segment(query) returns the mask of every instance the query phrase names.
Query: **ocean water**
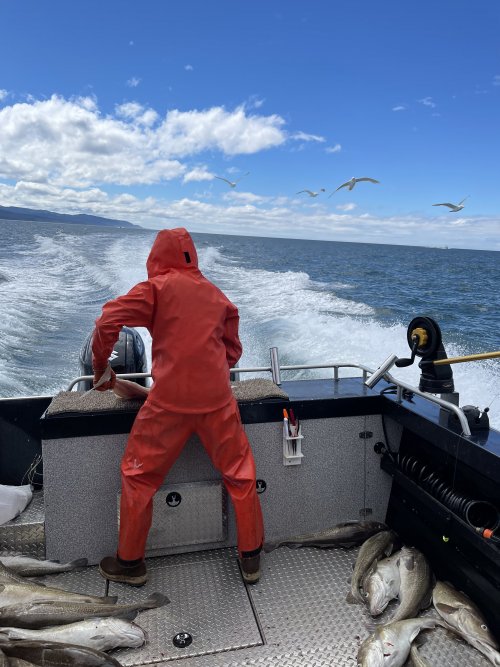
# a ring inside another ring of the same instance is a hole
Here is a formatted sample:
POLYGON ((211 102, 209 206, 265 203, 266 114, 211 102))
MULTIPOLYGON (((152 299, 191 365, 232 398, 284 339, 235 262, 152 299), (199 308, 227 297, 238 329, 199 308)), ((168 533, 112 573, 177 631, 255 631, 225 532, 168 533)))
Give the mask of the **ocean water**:
MULTIPOLYGON (((429 315, 439 323, 448 357, 500 349, 500 256, 497 252, 217 235, 193 234, 199 255, 200 268, 240 309, 240 334, 244 348, 241 367, 269 365, 269 347, 278 346, 282 364, 360 363, 375 368, 393 352, 402 358, 410 355, 405 333, 409 323, 417 315, 429 315)), ((146 278, 145 261, 157 232, 153 230, 22 222, 0 221, 0 397, 49 395, 64 389, 80 372, 78 357, 82 343, 106 301, 128 291, 135 283, 146 278)), ((453 365, 456 390, 460 392, 460 405, 490 406, 490 423, 500 430, 500 359, 453 365)), ((396 378, 418 385, 419 369, 415 366, 391 371, 396 378)), ((329 370, 286 372, 283 379, 332 376, 329 370)), ((149 350, 149 334, 141 330, 149 350)))

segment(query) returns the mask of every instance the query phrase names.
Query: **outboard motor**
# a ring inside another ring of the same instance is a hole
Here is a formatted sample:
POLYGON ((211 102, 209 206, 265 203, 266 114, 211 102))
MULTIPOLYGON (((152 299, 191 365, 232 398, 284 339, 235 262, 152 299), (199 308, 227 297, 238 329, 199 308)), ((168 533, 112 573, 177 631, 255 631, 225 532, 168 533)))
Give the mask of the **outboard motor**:
MULTIPOLYGON (((109 359, 110 364, 114 372, 118 374, 131 373, 145 373, 148 371, 147 364, 147 358, 143 340, 139 333, 133 328, 124 326, 121 331, 109 359)), ((93 331, 87 337, 80 351, 80 371, 82 375, 93 375, 92 362, 92 345, 93 331)), ((78 390, 87 390, 92 388, 92 381, 79 382, 78 390)), ((134 381, 143 386, 146 386, 145 378, 139 378, 134 381)))

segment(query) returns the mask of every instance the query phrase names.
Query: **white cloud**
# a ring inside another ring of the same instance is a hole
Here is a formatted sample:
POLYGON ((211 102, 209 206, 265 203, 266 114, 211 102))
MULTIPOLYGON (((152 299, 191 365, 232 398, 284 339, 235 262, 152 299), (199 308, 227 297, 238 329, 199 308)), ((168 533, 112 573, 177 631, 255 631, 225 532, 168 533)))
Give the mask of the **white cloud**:
POLYGON ((326 207, 294 207, 291 201, 284 198, 268 198, 248 193, 231 193, 230 205, 185 198, 169 201, 152 197, 141 199, 127 192, 112 196, 99 188, 80 189, 23 181, 14 186, 0 183, 0 198, 3 205, 40 208, 63 213, 87 213, 125 220, 159 230, 167 226, 184 226, 194 232, 204 232, 302 238, 427 246, 432 238, 432 245, 468 248, 476 247, 491 250, 500 250, 500 239, 498 233, 498 219, 493 217, 458 218, 453 220, 445 214, 428 219, 422 216, 387 217, 364 214, 334 213, 326 207), (473 223, 475 233, 471 236, 470 227, 473 223))
POLYGON ((245 103, 244 106, 245 108, 250 110, 253 109, 257 109, 261 108, 264 104, 265 100, 257 95, 253 94, 248 99, 245 103))
POLYGON ((249 192, 241 192, 231 190, 223 195, 223 199, 226 201, 233 201, 245 203, 252 203, 252 204, 269 202, 275 199, 272 197, 268 197, 259 195, 249 192))
POLYGON ((182 112, 177 110, 169 111, 157 132, 159 149, 168 150, 170 155, 187 156, 206 150, 218 150, 229 156, 240 154, 250 154, 283 144, 287 140, 282 128, 286 121, 276 115, 265 116, 247 115, 242 105, 233 111, 227 111, 222 107, 213 107, 207 110, 182 112))
POLYGON ((159 118, 157 112, 152 109, 146 109, 140 104, 136 102, 129 102, 117 106, 115 108, 117 115, 123 118, 132 120, 136 123, 151 127, 159 118))
POLYGON ((294 133, 291 138, 296 140, 310 142, 314 142, 323 143, 327 140, 323 137, 318 135, 309 134, 302 131, 297 131, 299 132, 294 133))
POLYGON ((142 79, 135 77, 133 77, 126 81, 127 86, 134 88, 138 86, 140 84, 141 80, 142 79))
POLYGON ((392 111, 397 112, 406 110, 408 108, 404 105, 398 105, 394 107, 393 106, 392 111))
POLYGON ((334 146, 325 148, 325 152, 328 153, 332 154, 341 152, 342 148, 342 146, 338 143, 334 146))
POLYGON ((419 103, 423 104, 423 105, 431 108, 435 108, 436 107, 436 103, 433 101, 432 97, 425 97, 423 98, 418 100, 419 103))
POLYGON ((205 151, 217 151, 226 156, 255 153, 283 144, 287 138, 282 117, 274 115, 265 116, 246 113, 242 106, 232 110, 216 107, 200 111, 169 111, 162 119, 154 109, 147 109, 135 101, 116 106, 115 115, 102 116, 94 98, 81 98, 70 100, 54 96, 48 100, 16 104, 0 109, 0 178, 13 180, 55 184, 75 188, 107 183, 126 185, 139 184, 151 184, 182 177, 186 180, 208 180, 201 169, 191 169, 180 161, 205 151))
POLYGON ((183 180, 184 183, 190 182, 209 181, 213 180, 214 176, 206 167, 197 167, 192 169, 184 175, 183 180))
POLYGON ((335 207, 339 210, 345 211, 346 212, 354 210, 357 206, 355 203, 345 203, 347 204, 338 205, 335 207))
POLYGON ((493 85, 496 86, 500 86, 500 75, 494 75, 493 80, 493 85))
POLYGON ((4 89, 0 89, 0 101, 4 100, 7 96, 8 95, 8 91, 4 89))
POLYGON ((187 71, 193 71, 194 69, 192 65, 188 64, 184 66, 184 69, 187 71))

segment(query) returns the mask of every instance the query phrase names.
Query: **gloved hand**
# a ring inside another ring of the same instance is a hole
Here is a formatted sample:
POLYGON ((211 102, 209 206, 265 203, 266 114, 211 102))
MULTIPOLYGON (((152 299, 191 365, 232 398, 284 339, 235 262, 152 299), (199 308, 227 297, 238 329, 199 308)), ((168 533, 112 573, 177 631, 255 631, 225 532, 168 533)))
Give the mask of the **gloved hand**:
POLYGON ((109 364, 105 369, 93 369, 94 373, 93 386, 96 391, 105 391, 111 389, 115 386, 116 380, 116 375, 109 364))

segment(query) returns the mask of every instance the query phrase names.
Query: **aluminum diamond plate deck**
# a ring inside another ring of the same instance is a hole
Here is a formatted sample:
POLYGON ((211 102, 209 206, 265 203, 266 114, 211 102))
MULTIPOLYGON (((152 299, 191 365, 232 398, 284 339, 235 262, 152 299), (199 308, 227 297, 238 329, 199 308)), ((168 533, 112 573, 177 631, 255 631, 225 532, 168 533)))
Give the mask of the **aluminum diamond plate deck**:
POLYGON ((24 512, 11 521, 0 526, 0 552, 4 551, 11 553, 15 552, 39 558, 45 558, 44 504, 42 491, 34 491, 32 500, 24 512))
MULTIPOLYGON (((323 550, 308 548, 293 550, 284 547, 263 556, 261 581, 246 592, 240 578, 235 549, 225 549, 150 559, 148 565, 150 580, 146 586, 138 589, 111 583, 110 594, 119 595, 119 602, 130 602, 144 598, 157 589, 169 596, 172 603, 161 609, 141 612, 135 621, 147 631, 148 642, 142 649, 119 649, 112 653, 124 666, 152 665, 170 667, 174 664, 190 667, 356 667, 357 648, 369 633, 366 626, 372 620, 364 606, 347 604, 345 598, 357 550, 323 550), (176 649, 171 640, 177 632, 190 632, 194 641, 187 649, 176 649), (252 610, 252 606, 264 638, 263 642, 252 610)), ((430 667, 489 667, 489 661, 469 645, 450 636, 442 628, 427 633, 420 653, 430 667)), ((104 584, 95 567, 76 572, 47 577, 43 580, 61 588, 104 595, 104 584)))

